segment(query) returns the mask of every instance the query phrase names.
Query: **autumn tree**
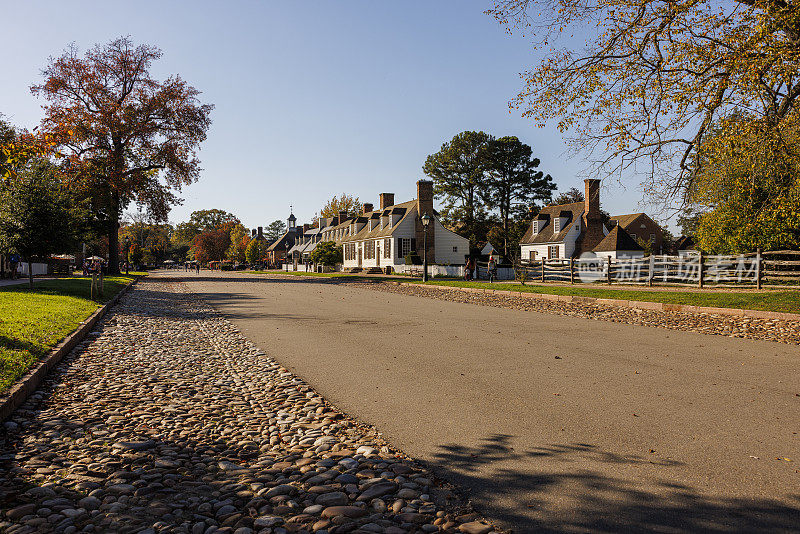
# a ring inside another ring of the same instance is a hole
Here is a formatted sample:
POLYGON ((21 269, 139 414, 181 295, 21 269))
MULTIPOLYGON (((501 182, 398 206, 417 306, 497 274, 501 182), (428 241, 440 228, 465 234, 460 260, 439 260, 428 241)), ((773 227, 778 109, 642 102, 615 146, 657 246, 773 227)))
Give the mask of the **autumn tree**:
POLYGON ((340 211, 346 211, 349 216, 355 216, 360 214, 362 209, 362 204, 359 198, 345 193, 343 193, 338 197, 335 196, 327 202, 320 211, 319 216, 324 218, 331 217, 337 217, 340 211))
POLYGON ((15 179, 0 187, 0 251, 15 251, 23 256, 28 265, 30 287, 33 288, 33 279, 32 262, 37 258, 44 260, 51 254, 62 252, 72 243, 78 214, 74 210, 73 201, 61 184, 58 172, 49 161, 36 158, 27 161, 24 166, 18 166, 15 170, 15 179))
POLYGON ((533 208, 549 201, 555 188, 552 177, 537 169, 540 163, 540 159, 532 157, 532 148, 514 136, 507 136, 490 140, 487 144, 483 156, 485 171, 484 185, 480 188, 479 193, 486 207, 499 213, 502 230, 502 245, 504 257, 509 257, 510 234, 512 219, 515 214, 523 216, 533 208), (522 209, 516 210, 519 205, 522 209))
MULTIPOLYGON (((135 244, 141 252, 145 263, 156 263, 168 259, 173 250, 171 239, 173 228, 168 224, 163 224, 150 220, 145 213, 138 212, 128 214, 124 217, 119 230, 119 242, 124 244, 126 237, 130 245, 135 244)), ((124 258, 124 245, 121 249, 124 258)))
POLYGON ((216 230, 210 230, 202 232, 195 237, 193 245, 193 249, 196 260, 202 264, 206 264, 210 261, 222 261, 230 245, 230 233, 221 228, 216 230))
MULTIPOLYGON (((535 45, 547 50, 543 60, 525 73, 525 87, 510 104, 541 126, 552 119, 562 132, 570 131, 576 147, 593 155, 596 171, 607 175, 643 171, 643 187, 663 201, 676 192, 682 201, 702 169, 697 160, 717 161, 731 143, 745 150, 755 149, 760 140, 768 139, 770 144, 785 142, 798 123, 797 103, 800 93, 800 26, 796 3, 779 0, 673 0, 495 0, 489 12, 511 31, 531 35, 535 45), (705 144, 717 123, 724 133, 720 143, 705 144), (588 35, 582 44, 566 38, 574 35, 588 35), (720 150, 714 157, 700 155, 702 150, 720 150), (742 117, 750 125, 745 129, 734 124, 742 117)), ((781 153, 796 162, 798 153, 781 153)))
POLYGON ((268 245, 264 240, 258 239, 252 239, 246 249, 245 254, 247 263, 251 264, 257 264, 265 259, 267 252, 268 245))
POLYGON ((800 153, 800 130, 785 134, 785 138, 781 140, 747 122, 738 125, 756 138, 736 141, 740 134, 730 135, 731 122, 715 130, 705 143, 717 145, 711 150, 700 149, 703 156, 688 195, 688 200, 702 212, 697 218, 694 239, 699 248, 708 252, 725 254, 755 251, 759 247, 766 250, 800 249, 800 166, 796 164, 794 154, 800 153))
POLYGON ((231 243, 227 251, 227 258, 238 263, 244 263, 246 260, 246 250, 251 240, 250 239, 248 231, 243 225, 239 224, 230 231, 230 239, 231 243))
POLYGON ((159 82, 150 75, 150 66, 163 55, 158 48, 146 45, 135 46, 129 38, 118 38, 103 46, 98 45, 82 56, 73 44, 60 57, 52 58, 43 72, 45 82, 31 87, 32 93, 46 99, 41 130, 56 140, 59 149, 70 161, 69 175, 75 184, 91 192, 92 196, 102 202, 103 213, 109 244, 109 267, 115 273, 118 268, 118 228, 122 212, 132 202, 146 209, 156 220, 165 220, 171 205, 179 202, 176 192, 199 178, 200 166, 196 152, 210 125, 211 105, 199 103, 199 91, 176 75, 159 82))
POLYGON ((449 141, 443 144, 439 151, 428 156, 423 166, 423 172, 434 181, 434 195, 443 203, 442 218, 451 225, 457 221, 462 233, 470 239, 471 247, 475 247, 481 237, 480 226, 483 204, 479 191, 485 186, 486 169, 484 163, 484 152, 492 136, 482 132, 466 131, 456 135, 449 141))
POLYGON ((188 224, 199 232, 215 229, 223 228, 230 224, 230 229, 237 224, 241 224, 239 219, 233 214, 223 210, 217 209, 210 209, 208 210, 198 210, 191 213, 188 224))
POLYGON ((281 220, 276 220, 269 224, 266 228, 264 235, 270 243, 277 241, 286 231, 286 223, 281 220))

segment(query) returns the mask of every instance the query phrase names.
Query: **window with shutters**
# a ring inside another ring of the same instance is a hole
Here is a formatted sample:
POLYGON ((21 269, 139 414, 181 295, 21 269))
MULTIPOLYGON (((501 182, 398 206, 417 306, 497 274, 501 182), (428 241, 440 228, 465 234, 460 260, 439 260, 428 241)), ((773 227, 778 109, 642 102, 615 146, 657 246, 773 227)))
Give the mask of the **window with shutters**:
POLYGON ((408 238, 400 238, 401 246, 400 248, 401 252, 401 257, 405 258, 409 254, 410 254, 412 250, 411 243, 412 240, 408 238))
POLYGON ((375 241, 370 240, 364 242, 364 259, 375 259, 375 241))
POLYGON ((549 252, 548 256, 550 260, 551 259, 559 258, 559 246, 557 245, 552 245, 550 246, 549 247, 549 252))
POLYGON ((383 254, 384 258, 391 258, 391 238, 385 238, 384 241, 383 249, 383 254))

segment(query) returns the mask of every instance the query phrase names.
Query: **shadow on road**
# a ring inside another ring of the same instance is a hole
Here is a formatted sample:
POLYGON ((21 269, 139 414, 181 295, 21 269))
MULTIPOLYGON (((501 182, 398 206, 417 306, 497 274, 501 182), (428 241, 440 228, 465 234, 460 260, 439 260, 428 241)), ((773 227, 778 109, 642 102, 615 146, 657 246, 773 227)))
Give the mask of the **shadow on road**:
POLYGON ((430 465, 439 476, 466 490, 470 499, 489 517, 515 526, 514 532, 597 532, 602 533, 687 532, 737 533, 754 532, 797 532, 800 528, 800 496, 789 496, 790 503, 776 499, 713 498, 703 495, 694 488, 662 480, 655 487, 598 473, 589 467, 593 464, 629 465, 654 464, 665 468, 664 479, 669 479, 669 467, 683 465, 677 461, 631 455, 621 455, 584 443, 555 444, 518 451, 512 446, 513 436, 502 434, 487 436, 478 446, 470 447, 454 444, 442 446, 430 465), (503 467, 512 463, 528 465, 526 470, 503 467))

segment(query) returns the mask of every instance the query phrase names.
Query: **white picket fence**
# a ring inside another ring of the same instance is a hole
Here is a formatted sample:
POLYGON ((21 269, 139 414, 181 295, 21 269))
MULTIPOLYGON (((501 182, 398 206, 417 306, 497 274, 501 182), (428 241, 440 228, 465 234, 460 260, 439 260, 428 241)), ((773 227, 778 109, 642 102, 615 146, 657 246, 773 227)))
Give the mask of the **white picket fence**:
MULTIPOLYGON (((44 275, 48 274, 48 263, 31 263, 34 276, 44 275)), ((28 268, 28 264, 26 262, 22 262, 17 265, 17 271, 20 276, 29 276, 28 268)))

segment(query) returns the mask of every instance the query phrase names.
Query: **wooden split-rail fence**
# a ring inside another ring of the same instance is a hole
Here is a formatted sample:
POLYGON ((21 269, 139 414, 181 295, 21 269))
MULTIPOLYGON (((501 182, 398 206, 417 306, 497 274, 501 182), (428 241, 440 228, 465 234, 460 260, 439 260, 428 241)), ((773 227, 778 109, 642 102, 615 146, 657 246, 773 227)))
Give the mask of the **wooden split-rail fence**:
POLYGON ((800 251, 790 251, 786 250, 748 253, 737 255, 708 255, 700 253, 681 256, 663 255, 653 255, 637 258, 588 258, 552 259, 519 262, 514 265, 514 276, 517 281, 574 283, 589 282, 604 282, 608 284, 669 284, 698 286, 731 284, 755 286, 760 289, 764 283, 779 285, 800 284, 800 251))

